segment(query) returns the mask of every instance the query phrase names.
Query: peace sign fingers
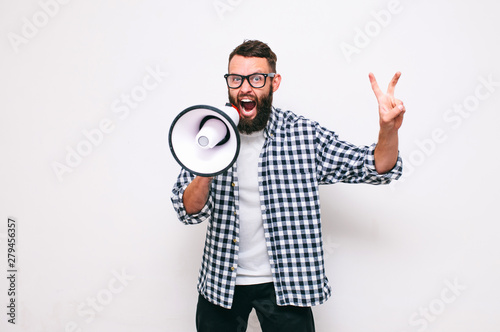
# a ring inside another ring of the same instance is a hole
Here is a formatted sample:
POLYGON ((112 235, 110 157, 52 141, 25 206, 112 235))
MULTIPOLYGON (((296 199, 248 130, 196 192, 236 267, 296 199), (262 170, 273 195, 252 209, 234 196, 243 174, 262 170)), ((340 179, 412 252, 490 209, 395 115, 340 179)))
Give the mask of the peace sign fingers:
POLYGON ((398 70, 390 82, 386 94, 381 90, 372 72, 368 75, 371 83, 372 89, 376 97, 378 103, 381 129, 384 130, 397 130, 401 125, 403 116, 405 109, 402 101, 395 98, 394 96, 395 88, 399 80, 401 74, 398 70))
POLYGON ((393 77, 389 85, 387 92, 389 95, 394 96, 394 93, 396 85, 401 75, 401 72, 398 71, 393 77))
MULTIPOLYGON (((380 88, 377 82, 373 73, 369 73, 369 78, 371 83, 372 89, 378 101, 380 102, 383 96, 385 95, 380 88)), ((397 82, 398 82, 401 75, 401 72, 398 71, 393 77, 388 87, 387 94, 392 97, 394 96, 394 93, 397 82)))

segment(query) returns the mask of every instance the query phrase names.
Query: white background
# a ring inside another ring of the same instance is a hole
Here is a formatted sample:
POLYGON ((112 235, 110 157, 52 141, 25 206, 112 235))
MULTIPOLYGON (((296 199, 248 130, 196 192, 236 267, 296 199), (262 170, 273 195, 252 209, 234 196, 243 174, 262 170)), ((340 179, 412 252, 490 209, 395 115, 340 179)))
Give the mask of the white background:
MULTIPOLYGON (((178 222, 170 202, 170 191, 180 169, 169 152, 167 131, 176 114, 189 106, 202 103, 222 107, 228 96, 223 78, 229 53, 245 39, 261 39, 276 52, 283 81, 275 96, 275 105, 316 120, 356 145, 376 142, 378 129, 377 104, 367 74, 373 72, 384 90, 396 70, 403 72, 395 94, 408 108, 400 135, 400 151, 405 163, 405 176, 392 186, 338 185, 321 188, 327 274, 334 290, 331 300, 314 309, 317 331, 359 332, 468 331, 494 332, 500 329, 500 231, 498 212, 498 156, 500 87, 498 2, 491 0, 464 1, 438 0, 317 1, 209 0, 183 1, 97 1, 1 0, 0 5, 0 308, 0 331, 118 331, 122 332, 193 331, 197 296, 196 285, 206 225, 185 226, 178 222), (7 324, 7 217, 17 220, 17 325, 7 324), (135 92, 135 108, 127 107, 121 98, 135 92), (95 134, 101 122, 108 122, 108 133, 95 134), (85 155, 79 160, 67 156, 79 148, 85 155), (83 132, 95 133, 93 145, 83 132), (149 71, 160 73, 158 82, 151 78, 149 71), (345 53, 346 45, 357 52, 345 53), (146 79, 149 91, 141 86, 146 79)), ((260 331, 253 317, 248 331, 260 331)))

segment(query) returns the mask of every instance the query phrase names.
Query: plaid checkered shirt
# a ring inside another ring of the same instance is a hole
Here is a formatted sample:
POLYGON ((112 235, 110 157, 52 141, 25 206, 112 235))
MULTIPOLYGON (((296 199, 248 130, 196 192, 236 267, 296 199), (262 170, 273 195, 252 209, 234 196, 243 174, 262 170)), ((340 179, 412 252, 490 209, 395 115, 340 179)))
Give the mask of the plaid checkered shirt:
MULTIPOLYGON (((391 180, 400 178, 402 171, 402 162, 400 157, 394 168, 386 174, 378 174, 375 169, 374 160, 375 144, 368 146, 356 146, 338 139, 336 134, 305 118, 274 107, 265 131, 265 141, 259 160, 259 187, 263 225, 276 295, 278 305, 313 306, 325 302, 332 292, 325 274, 321 227, 319 184, 348 183, 388 184, 391 180)), ((183 203, 183 194, 185 189, 196 176, 182 169, 173 188, 171 199, 180 221, 186 224, 196 224, 206 221, 208 222, 202 262, 197 285, 198 290, 208 301, 225 308, 231 308, 235 287, 238 262, 239 238, 239 195, 236 162, 229 170, 215 177, 211 184, 209 197, 203 209, 197 214, 187 215, 183 203)))

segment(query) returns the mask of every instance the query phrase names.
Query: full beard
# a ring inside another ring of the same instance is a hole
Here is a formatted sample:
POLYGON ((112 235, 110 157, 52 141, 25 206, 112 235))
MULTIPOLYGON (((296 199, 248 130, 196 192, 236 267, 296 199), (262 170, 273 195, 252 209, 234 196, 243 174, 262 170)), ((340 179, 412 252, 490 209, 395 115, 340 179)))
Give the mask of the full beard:
MULTIPOLYGON (((262 130, 266 127, 272 111, 272 107, 273 93, 271 88, 268 95, 260 98, 257 98, 256 102, 257 112, 255 118, 251 119, 240 117, 238 125, 238 129, 241 133, 250 134, 262 130)), ((228 91, 229 99, 230 103, 235 106, 239 105, 238 101, 230 95, 228 91)), ((239 96, 241 99, 246 96, 239 96)))

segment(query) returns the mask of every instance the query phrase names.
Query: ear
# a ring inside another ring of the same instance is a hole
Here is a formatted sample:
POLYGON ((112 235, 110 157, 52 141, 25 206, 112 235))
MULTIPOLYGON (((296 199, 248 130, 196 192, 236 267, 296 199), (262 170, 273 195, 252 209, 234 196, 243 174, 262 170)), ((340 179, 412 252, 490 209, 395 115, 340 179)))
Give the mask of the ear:
POLYGON ((281 76, 280 74, 276 74, 273 79, 273 92, 275 92, 279 88, 281 81, 281 76))

